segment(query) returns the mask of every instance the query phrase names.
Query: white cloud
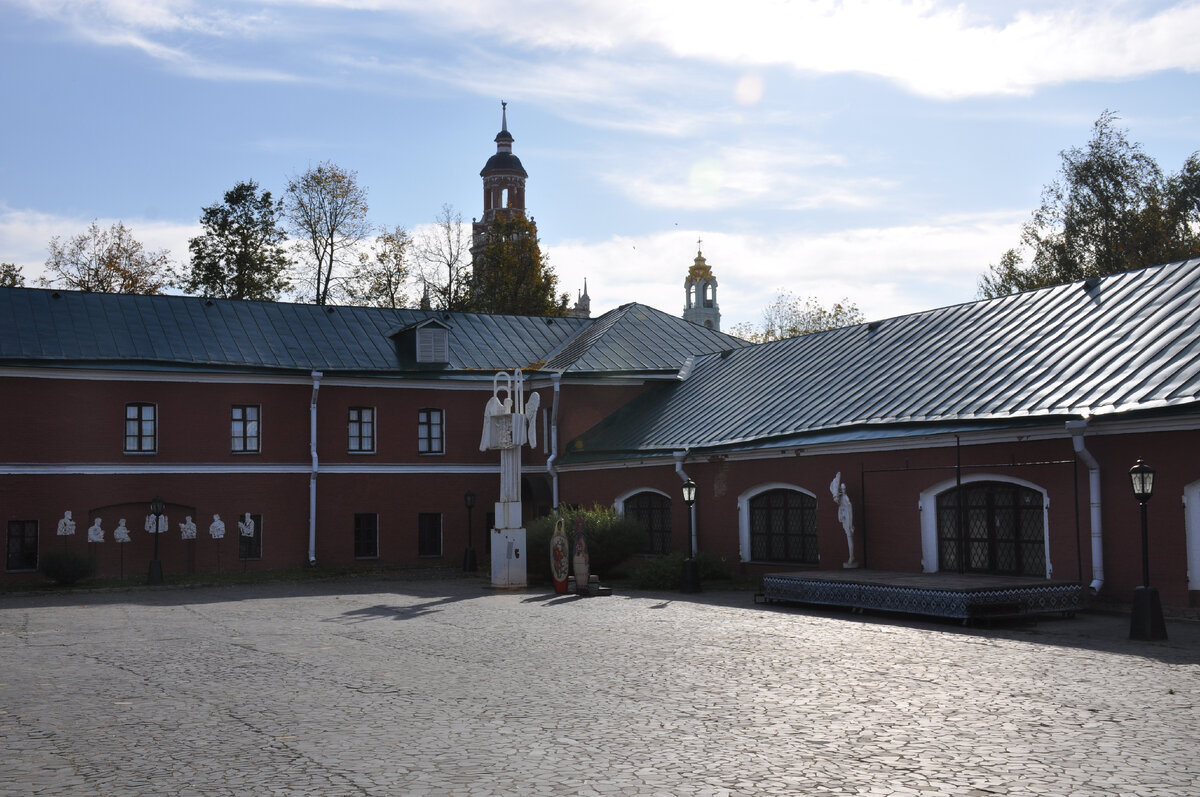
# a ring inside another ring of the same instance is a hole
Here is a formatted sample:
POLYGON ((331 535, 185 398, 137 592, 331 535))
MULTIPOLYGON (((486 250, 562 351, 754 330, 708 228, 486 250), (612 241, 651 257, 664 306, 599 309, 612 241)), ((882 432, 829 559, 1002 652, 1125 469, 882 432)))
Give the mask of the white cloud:
POLYGON ((822 0, 818 2, 752 1, 698 6, 683 0, 671 2, 554 3, 552 11, 542 2, 485 6, 482 12, 469 0, 457 0, 473 9, 453 16, 460 24, 536 48, 581 48, 627 56, 636 44, 655 46, 681 58, 746 66, 787 66, 803 72, 873 74, 895 82, 914 93, 941 98, 1028 93, 1041 86, 1077 80, 1120 79, 1167 69, 1200 70, 1200 51, 1193 45, 1200 28, 1200 5, 1185 2, 1147 13, 1139 4, 1062 4, 1017 11, 1005 19, 984 18, 990 5, 923 1, 900 3, 889 0, 822 0))
MULTIPOLYGON (((27 285, 34 286, 38 277, 43 274, 45 261, 48 255, 47 243, 55 236, 67 238, 86 231, 93 219, 61 216, 27 209, 13 209, 0 205, 0 261, 13 262, 22 267, 27 285)), ((168 249, 171 260, 176 263, 186 260, 188 253, 188 240, 203 231, 197 223, 185 224, 168 221, 126 218, 121 220, 139 242, 148 250, 168 249)), ((103 228, 107 228, 119 220, 114 218, 94 219, 103 228)))
POLYGON ((633 300, 673 314, 681 314, 684 300, 683 281, 696 253, 697 238, 703 238, 703 253, 719 283, 718 301, 722 314, 722 328, 727 330, 740 322, 758 323, 763 308, 783 289, 802 296, 815 296, 826 305, 848 297, 872 320, 973 300, 979 277, 1000 254, 1017 241, 1025 212, 1004 212, 932 220, 926 224, 899 227, 847 229, 818 234, 743 235, 735 233, 680 230, 631 238, 618 236, 599 243, 564 242, 544 245, 559 278, 560 288, 573 296, 587 278, 594 315, 633 300))
POLYGON ((688 150, 674 157, 657 150, 658 159, 630 165, 618 172, 605 173, 602 178, 619 188, 630 200, 646 206, 704 210, 754 205, 791 210, 838 207, 843 208, 865 208, 879 205, 882 196, 894 187, 890 182, 876 178, 850 178, 831 175, 829 168, 841 168, 845 161, 840 155, 823 151, 820 145, 791 140, 786 145, 774 144, 717 147, 698 157, 688 150))
MULTIPOLYGON (((428 45, 440 51, 428 67, 453 81, 517 80, 535 91, 554 86, 574 102, 623 82, 627 94, 641 83, 662 88, 662 70, 673 63, 680 72, 698 64, 729 65, 743 72, 734 98, 743 105, 754 105, 763 91, 756 69, 784 66, 803 73, 876 75, 919 95, 948 99, 985 95, 1028 94, 1043 86, 1076 81, 1125 79, 1165 70, 1200 71, 1200 3, 1184 2, 1162 7, 1133 3, 1054 3, 1003 13, 994 4, 916 0, 817 0, 813 2, 758 0, 701 6, 680 0, 647 3, 642 0, 530 0, 483 4, 473 0, 447 0, 434 4, 412 0, 284 0, 256 5, 184 0, 26 0, 35 14, 60 21, 91 42, 136 48, 190 74, 217 79, 281 80, 293 75, 236 61, 258 57, 257 47, 226 55, 221 63, 192 53, 201 46, 188 35, 244 41, 268 37, 318 53, 329 51, 329 26, 340 27, 351 9, 360 29, 343 28, 331 40, 416 30, 428 45), (468 70, 479 53, 500 50, 526 67, 495 74, 468 70), (474 54, 464 43, 464 35, 480 47, 474 54), (521 78, 539 71, 536 82, 521 78), (313 24, 313 14, 329 23, 313 24), (155 39, 172 36, 173 45, 155 39)), ((346 47, 347 51, 388 52, 377 47, 346 47)), ((325 78, 314 68, 306 79, 325 78)))

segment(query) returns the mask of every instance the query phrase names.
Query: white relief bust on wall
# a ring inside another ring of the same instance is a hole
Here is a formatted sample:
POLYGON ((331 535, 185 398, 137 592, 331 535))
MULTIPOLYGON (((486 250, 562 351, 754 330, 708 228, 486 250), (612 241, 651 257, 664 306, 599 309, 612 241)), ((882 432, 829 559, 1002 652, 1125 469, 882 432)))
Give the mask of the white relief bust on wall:
POLYGON ((838 507, 838 520, 842 527, 846 537, 848 548, 848 559, 842 566, 847 569, 859 567, 855 559, 854 546, 854 533, 852 504, 846 493, 845 485, 842 481, 839 471, 829 487, 834 500, 838 507))
POLYGON ((179 525, 180 527, 182 539, 187 540, 192 540, 196 539, 197 529, 196 525, 193 521, 191 516, 185 516, 185 521, 179 525))
POLYGON ((117 526, 114 530, 114 540, 119 543, 127 543, 131 541, 125 518, 120 518, 117 526))
POLYGON ((254 537, 254 524, 250 513, 244 513, 244 519, 238 521, 239 533, 244 537, 254 537))
POLYGON ((72 511, 66 510, 63 517, 57 522, 57 536, 70 536, 75 534, 76 524, 72 517, 72 511))
POLYGON ((214 539, 219 540, 225 536, 225 525, 221 519, 219 514, 213 514, 213 521, 209 527, 210 536, 214 539))
POLYGON ((101 523, 102 523, 101 518, 97 517, 88 529, 88 543, 100 543, 104 542, 104 534, 101 523))

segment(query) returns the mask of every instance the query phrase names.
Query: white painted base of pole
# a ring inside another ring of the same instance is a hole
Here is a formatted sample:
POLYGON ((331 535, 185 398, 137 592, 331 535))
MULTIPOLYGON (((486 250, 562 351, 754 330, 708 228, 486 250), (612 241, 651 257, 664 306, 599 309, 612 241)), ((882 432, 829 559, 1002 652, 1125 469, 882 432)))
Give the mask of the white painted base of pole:
POLYGON ((527 570, 526 531, 523 527, 514 529, 491 529, 491 574, 492 586, 498 588, 523 588, 527 586, 527 570))

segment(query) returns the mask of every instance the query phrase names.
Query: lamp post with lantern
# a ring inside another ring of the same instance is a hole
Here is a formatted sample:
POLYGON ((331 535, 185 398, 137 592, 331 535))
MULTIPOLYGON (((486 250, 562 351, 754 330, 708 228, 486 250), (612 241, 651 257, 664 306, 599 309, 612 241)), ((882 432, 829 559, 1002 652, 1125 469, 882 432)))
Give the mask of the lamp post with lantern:
POLYGON ((680 591, 687 593, 693 593, 701 591, 698 564, 696 557, 695 518, 696 484, 689 478, 682 486, 683 499, 689 510, 689 556, 684 560, 682 570, 680 591))
POLYGON ((1129 472, 1133 492, 1140 505, 1143 584, 1135 589, 1131 617, 1130 638, 1140 640, 1166 640, 1167 636, 1158 590, 1149 584, 1147 504, 1153 494, 1156 471, 1139 459, 1129 472))

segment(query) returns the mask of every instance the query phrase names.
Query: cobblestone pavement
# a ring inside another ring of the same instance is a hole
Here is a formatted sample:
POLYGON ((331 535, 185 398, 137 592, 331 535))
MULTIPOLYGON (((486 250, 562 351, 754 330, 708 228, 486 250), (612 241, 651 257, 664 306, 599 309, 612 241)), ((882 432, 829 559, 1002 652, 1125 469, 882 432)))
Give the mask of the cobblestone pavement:
POLYGON ((0 793, 72 795, 420 795, 758 795, 891 794, 1200 795, 1200 625, 1173 622, 1168 643, 1130 643, 1127 618, 1095 615, 979 630, 919 619, 754 606, 748 593, 704 593, 693 600, 669 593, 631 593, 591 599, 488 590, 477 580, 350 581, 0 597, 0 793))

